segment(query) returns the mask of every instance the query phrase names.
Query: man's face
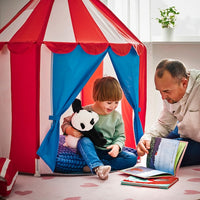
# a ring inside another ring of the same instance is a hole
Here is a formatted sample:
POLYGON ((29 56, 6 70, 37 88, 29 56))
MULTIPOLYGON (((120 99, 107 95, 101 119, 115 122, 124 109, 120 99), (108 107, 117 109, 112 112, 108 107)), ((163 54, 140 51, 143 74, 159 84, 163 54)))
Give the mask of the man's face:
POLYGON ((167 100, 169 102, 167 103, 173 104, 179 101, 184 95, 186 91, 188 80, 189 79, 183 78, 181 79, 183 80, 179 80, 177 79, 172 77, 170 73, 167 71, 165 71, 162 77, 162 78, 157 77, 157 75, 155 75, 155 81, 156 91, 157 89, 160 93, 163 100, 167 100))

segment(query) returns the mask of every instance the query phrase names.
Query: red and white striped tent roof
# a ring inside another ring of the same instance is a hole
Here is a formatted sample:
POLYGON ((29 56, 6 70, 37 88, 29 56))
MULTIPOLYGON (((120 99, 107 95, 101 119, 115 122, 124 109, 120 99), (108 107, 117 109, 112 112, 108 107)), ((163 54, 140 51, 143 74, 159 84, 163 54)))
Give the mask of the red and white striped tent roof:
POLYGON ((131 46, 133 46, 139 54, 143 51, 144 46, 104 5, 98 0, 32 0, 7 24, 7 25, 0 30, 1 35, 0 36, 1 48, 6 43, 8 44, 11 51, 16 47, 12 45, 20 43, 26 43, 28 46, 34 43, 45 44, 54 51, 58 53, 68 52, 73 50, 77 44, 80 44, 85 51, 89 53, 96 54, 102 52, 109 46, 119 55, 126 55, 130 50, 131 46), (63 49, 57 47, 61 42, 64 46, 63 49))
MULTIPOLYGON (((0 122, 1 132, 0 145, 2 148, 3 155, 8 155, 18 163, 19 171, 30 172, 35 172, 35 164, 36 152, 40 144, 41 134, 41 132, 47 132, 50 126, 49 121, 44 118, 50 114, 50 108, 46 109, 46 104, 51 104, 50 99, 50 86, 51 61, 51 53, 63 54, 70 53, 79 45, 87 54, 98 55, 110 47, 117 56, 124 56, 128 54, 132 48, 137 52, 139 59, 139 106, 141 110, 139 114, 143 129, 145 123, 146 101, 146 48, 122 22, 102 3, 98 0, 30 0, 5 27, 0 30, 0 57, 1 67, 0 71, 1 95, 1 118, 0 122), (5 132, 8 138, 4 137, 5 132)), ((126 104, 127 112, 131 109, 126 104)), ((129 141, 130 146, 134 143, 129 141)), ((87 100, 82 99, 82 101, 87 102, 87 100)), ((131 136, 129 140, 132 140, 131 136)))

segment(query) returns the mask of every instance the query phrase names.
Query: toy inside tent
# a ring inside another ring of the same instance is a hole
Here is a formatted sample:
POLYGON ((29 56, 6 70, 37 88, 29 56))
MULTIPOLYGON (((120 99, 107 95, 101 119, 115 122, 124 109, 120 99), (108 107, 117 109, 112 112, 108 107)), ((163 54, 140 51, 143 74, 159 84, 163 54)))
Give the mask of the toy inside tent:
POLYGON ((104 58, 109 55, 110 65, 114 70, 124 92, 124 97, 121 103, 122 115, 125 123, 126 141, 126 145, 134 148, 142 135, 145 123, 146 101, 146 48, 110 10, 102 3, 98 0, 67 0, 68 4, 63 4, 64 1, 52 0, 31 0, 7 25, 0 30, 0 45, 1 49, 0 60, 2 64, 2 71, 1 76, 7 75, 8 79, 2 79, 2 85, 8 84, 8 95, 10 100, 0 109, 9 108, 10 112, 4 112, 4 116, 8 115, 9 121, 7 122, 6 117, 2 118, 2 123, 3 131, 9 135, 10 139, 9 153, 10 157, 18 165, 18 170, 22 172, 35 173, 35 159, 39 159, 35 152, 45 161, 52 171, 54 171, 60 133, 60 118, 63 114, 70 106, 75 98, 80 94, 83 106, 92 102, 90 94, 93 83, 95 79, 104 75, 105 64, 104 58), (68 37, 70 30, 69 24, 73 24, 71 27, 75 33, 75 37, 71 37, 70 41, 56 34, 65 32, 68 37), (96 26, 99 19, 104 21, 98 26, 104 26, 108 29, 111 28, 110 32, 105 32, 96 26), (70 14, 66 10, 66 5, 70 8, 70 14), (55 19, 65 23, 56 23, 55 19), (84 27, 93 27, 89 31, 84 27), (76 12, 81 9, 84 12, 76 12), (11 129, 7 128, 11 123, 11 129))

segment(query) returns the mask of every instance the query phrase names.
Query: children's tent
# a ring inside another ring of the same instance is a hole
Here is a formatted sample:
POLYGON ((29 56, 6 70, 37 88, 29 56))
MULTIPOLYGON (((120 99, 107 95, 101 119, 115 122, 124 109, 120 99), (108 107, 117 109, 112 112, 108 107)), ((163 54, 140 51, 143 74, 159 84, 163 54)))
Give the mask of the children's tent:
POLYGON ((121 103, 123 118, 125 122, 126 139, 126 146, 135 147, 143 133, 145 122, 146 100, 146 48, 116 16, 102 3, 98 0, 30 0, 5 27, 0 30, 0 100, 0 109, 1 113, 0 127, 1 131, 0 140, 0 156, 9 157, 15 162, 18 170, 22 172, 33 173, 37 170, 38 166, 35 161, 42 158, 52 171, 54 170, 59 138, 60 117, 70 106, 77 95, 81 94, 81 98, 83 105, 91 103, 91 89, 93 81, 98 77, 103 76, 104 66, 104 59, 107 55, 111 62, 117 77, 122 87, 125 96, 121 103))

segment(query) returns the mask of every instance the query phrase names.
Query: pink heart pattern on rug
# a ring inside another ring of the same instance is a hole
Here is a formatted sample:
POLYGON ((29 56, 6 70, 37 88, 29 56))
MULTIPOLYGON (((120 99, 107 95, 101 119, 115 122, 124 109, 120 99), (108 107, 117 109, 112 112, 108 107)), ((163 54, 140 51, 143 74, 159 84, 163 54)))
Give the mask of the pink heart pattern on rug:
POLYGON ((82 198, 80 197, 70 197, 68 198, 63 199, 65 200, 80 200, 82 198))
POLYGON ((18 195, 24 196, 32 193, 33 192, 28 190, 26 191, 16 191, 14 192, 18 195))
POLYGON ((44 180, 54 179, 54 177, 50 176, 45 176, 47 177, 42 177, 43 181, 44 180))
POLYGON ((187 195, 196 194, 200 194, 200 191, 192 190, 185 190, 185 193, 183 193, 187 195))
POLYGON ((93 183, 83 183, 85 184, 81 185, 81 187, 96 187, 99 186, 93 183))
POLYGON ((200 168, 196 168, 192 170, 199 171, 200 171, 200 168))
POLYGON ((127 200, 135 200, 131 198, 127 198, 129 199, 124 199, 127 200))
POLYGON ((186 181, 195 182, 200 182, 200 178, 191 178, 186 181))

